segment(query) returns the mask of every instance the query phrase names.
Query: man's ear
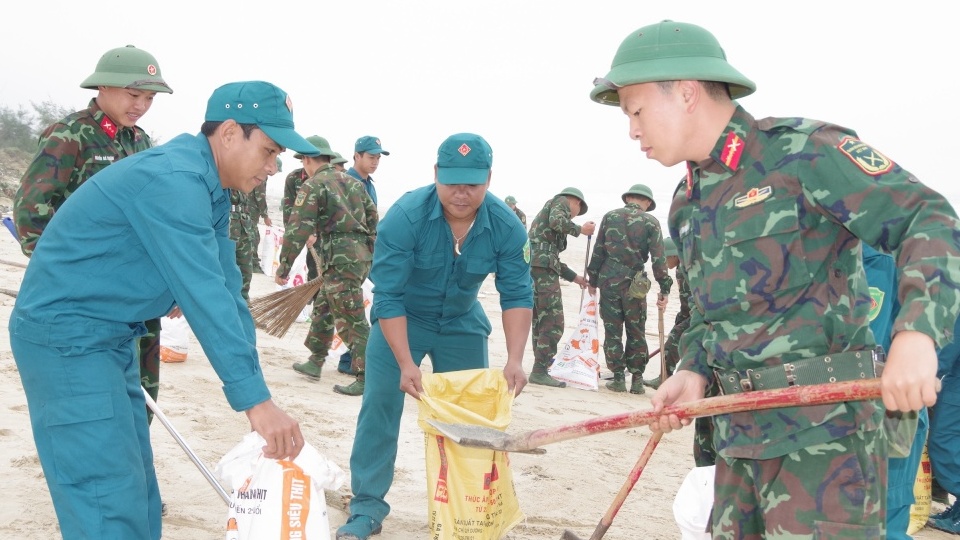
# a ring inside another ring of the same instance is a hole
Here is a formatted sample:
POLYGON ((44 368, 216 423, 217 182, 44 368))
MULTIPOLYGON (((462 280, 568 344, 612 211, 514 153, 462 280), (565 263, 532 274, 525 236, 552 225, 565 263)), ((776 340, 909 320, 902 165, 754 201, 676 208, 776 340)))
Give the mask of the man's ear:
POLYGON ((690 106, 695 105, 699 100, 704 87, 697 81, 691 80, 682 80, 678 82, 678 90, 684 103, 690 106))
POLYGON ((242 128, 232 119, 228 119, 220 125, 217 131, 217 135, 225 148, 229 148, 236 139, 238 135, 242 136, 242 128))

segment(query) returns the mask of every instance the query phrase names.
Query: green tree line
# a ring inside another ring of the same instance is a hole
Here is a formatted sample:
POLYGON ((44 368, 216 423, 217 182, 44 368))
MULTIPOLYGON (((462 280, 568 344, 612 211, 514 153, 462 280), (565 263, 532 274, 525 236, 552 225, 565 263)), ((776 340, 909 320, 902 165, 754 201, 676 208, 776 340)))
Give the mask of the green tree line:
POLYGON ((39 136, 45 128, 74 111, 50 101, 44 101, 39 103, 31 102, 31 108, 29 109, 21 105, 15 108, 7 106, 0 106, 0 149, 12 148, 20 150, 32 156, 36 152, 39 136))

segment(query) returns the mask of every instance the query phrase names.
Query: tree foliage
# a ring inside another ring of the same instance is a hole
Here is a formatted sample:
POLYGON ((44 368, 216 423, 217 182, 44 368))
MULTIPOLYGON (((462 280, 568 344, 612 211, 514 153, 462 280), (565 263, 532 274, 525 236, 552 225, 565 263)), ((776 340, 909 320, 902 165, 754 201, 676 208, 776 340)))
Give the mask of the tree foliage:
POLYGON ((16 148, 32 155, 37 150, 37 141, 40 134, 46 127, 71 113, 71 110, 50 101, 44 101, 39 103, 31 102, 32 111, 21 105, 15 108, 7 106, 0 106, 0 148, 16 148))

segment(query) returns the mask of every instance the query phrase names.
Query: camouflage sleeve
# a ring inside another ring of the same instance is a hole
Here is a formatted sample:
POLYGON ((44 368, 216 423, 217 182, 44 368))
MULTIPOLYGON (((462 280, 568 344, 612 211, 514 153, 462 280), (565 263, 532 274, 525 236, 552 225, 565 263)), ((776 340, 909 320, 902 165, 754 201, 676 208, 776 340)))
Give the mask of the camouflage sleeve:
POLYGON ((707 326, 704 320, 702 312, 696 306, 691 306, 691 317, 689 326, 680 336, 679 343, 680 361, 676 369, 692 371, 705 377, 708 381, 712 379, 713 374, 707 362, 707 353, 702 344, 706 334, 707 326))
POLYGON ((597 233, 592 255, 587 268, 587 277, 591 286, 597 287, 599 282, 599 272, 607 258, 606 243, 605 241, 608 218, 606 214, 602 219, 597 233))
POLYGON ((364 188, 366 196, 362 198, 366 217, 366 225, 371 234, 369 241, 369 246, 372 252, 374 246, 377 234, 377 228, 379 221, 379 214, 376 205, 364 188))
POLYGON ((805 196, 867 244, 896 256, 899 273, 898 295, 901 307, 892 332, 904 330, 918 331, 930 336, 940 348, 952 341, 954 324, 960 305, 960 224, 954 209, 947 200, 879 152, 841 130, 826 128, 811 134, 807 150, 826 157, 811 163, 800 173, 805 196))
POLYGON ((665 296, 669 294, 673 281, 669 274, 664 253, 662 231, 658 222, 654 218, 651 222, 648 235, 649 241, 649 252, 654 276, 659 285, 661 294, 665 296))
POLYGON ((22 252, 27 256, 31 256, 38 240, 43 231, 64 199, 64 194, 71 180, 71 176, 80 157, 80 143, 75 138, 61 137, 55 129, 49 136, 40 140, 38 152, 24 174, 14 200, 14 220, 20 239, 22 252))
POLYGON ((317 232, 317 222, 319 210, 323 202, 325 189, 322 183, 307 180, 303 184, 294 199, 290 214, 290 219, 286 222, 283 240, 276 274, 282 277, 287 277, 293 262, 303 249, 309 237, 317 232))
POLYGON ((549 228, 557 231, 558 235, 566 235, 579 236, 582 228, 571 220, 571 213, 566 201, 563 197, 557 197, 552 205, 549 214, 549 228))
POLYGON ((257 210, 256 217, 261 218, 269 218, 266 194, 266 182, 265 182, 253 190, 253 194, 254 206, 257 210))
POLYGON ((297 195, 296 183, 301 171, 300 169, 293 171, 285 177, 284 194, 282 204, 282 211, 284 226, 289 222, 292 208, 297 195))

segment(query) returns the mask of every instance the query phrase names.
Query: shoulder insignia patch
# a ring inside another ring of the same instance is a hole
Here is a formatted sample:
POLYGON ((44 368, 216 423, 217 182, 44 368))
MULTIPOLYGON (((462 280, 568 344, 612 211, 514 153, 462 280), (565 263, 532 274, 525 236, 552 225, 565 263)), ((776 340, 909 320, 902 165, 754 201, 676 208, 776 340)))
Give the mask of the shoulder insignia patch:
POLYGON ((744 141, 735 132, 731 131, 727 135, 723 150, 720 157, 722 163, 732 170, 737 170, 744 146, 744 141))
POLYGON ((528 239, 525 244, 523 250, 524 261, 529 264, 531 259, 531 251, 529 239, 528 239))
POLYGON ((298 193, 294 203, 295 206, 302 206, 305 201, 306 197, 306 193, 302 190, 298 192, 298 193))
POLYGON ((736 198, 734 201, 736 208, 742 208, 756 204, 768 198, 772 193, 772 189, 769 185, 761 188, 753 188, 748 191, 747 194, 736 198))
POLYGON ((876 176, 889 172, 893 168, 894 164, 891 160, 865 143, 855 138, 847 136, 843 138, 837 146, 837 148, 862 170, 869 175, 876 176))
POLYGON ((868 314, 868 320, 873 321, 879 314, 882 308, 885 295, 885 292, 876 287, 869 287, 869 292, 871 299, 870 308, 868 314))

